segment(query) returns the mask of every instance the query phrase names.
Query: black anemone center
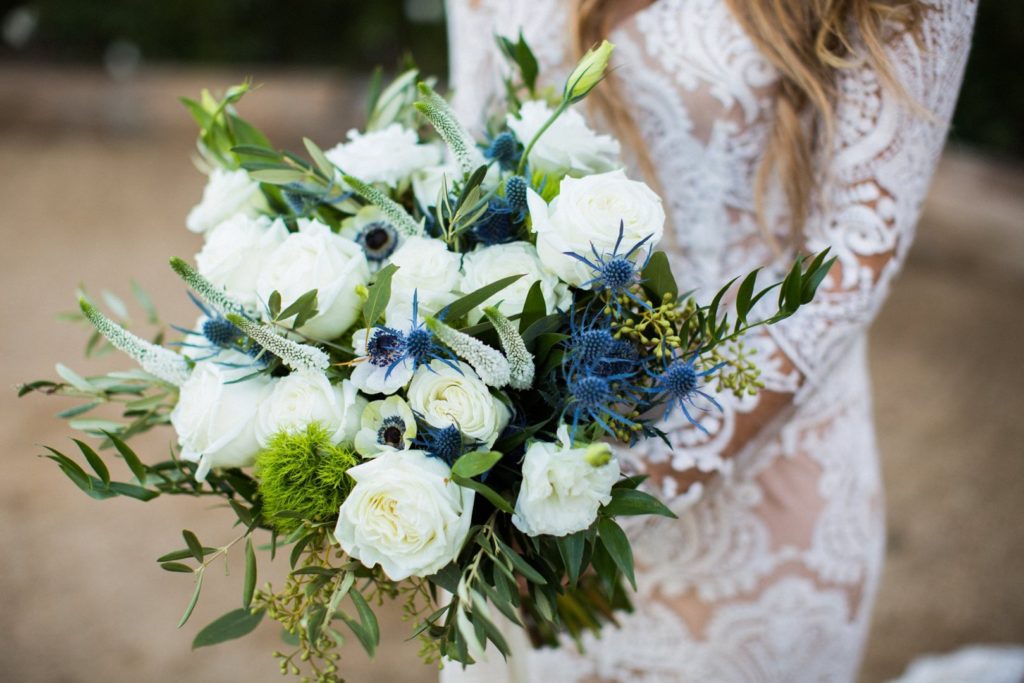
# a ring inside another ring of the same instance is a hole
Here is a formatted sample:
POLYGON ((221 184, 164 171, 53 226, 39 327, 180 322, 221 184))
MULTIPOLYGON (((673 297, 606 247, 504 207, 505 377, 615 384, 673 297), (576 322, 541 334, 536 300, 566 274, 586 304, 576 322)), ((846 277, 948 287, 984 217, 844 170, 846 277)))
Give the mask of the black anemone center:
POLYGON ((378 432, 378 442, 392 447, 399 448, 402 444, 405 431, 405 424, 403 419, 397 416, 389 416, 384 419, 378 432))

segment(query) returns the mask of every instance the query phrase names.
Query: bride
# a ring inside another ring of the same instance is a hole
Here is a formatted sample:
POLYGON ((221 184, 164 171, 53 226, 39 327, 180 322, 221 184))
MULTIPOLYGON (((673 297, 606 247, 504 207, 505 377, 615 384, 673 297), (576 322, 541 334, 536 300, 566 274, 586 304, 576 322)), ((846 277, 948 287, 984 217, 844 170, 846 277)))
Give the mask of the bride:
POLYGON ((464 114, 481 111, 499 90, 502 62, 492 36, 524 34, 553 84, 563 78, 581 51, 607 36, 615 44, 614 71, 591 112, 594 124, 620 136, 634 169, 662 192, 674 231, 666 239, 682 289, 709 287, 762 265, 770 272, 800 253, 830 248, 839 259, 812 305, 747 343, 764 369, 762 393, 739 401, 722 391, 723 412, 705 415, 706 435, 677 420, 670 430, 675 449, 652 443, 628 454, 680 516, 631 529, 638 567, 636 610, 584 649, 534 650, 523 640, 507 663, 498 656, 466 671, 449 665, 441 677, 447 682, 606 681, 853 681, 859 666, 883 556, 883 507, 866 360, 866 333, 906 255, 929 181, 941 150, 964 68, 976 2, 968 0, 653 0, 448 0, 456 107, 464 114))

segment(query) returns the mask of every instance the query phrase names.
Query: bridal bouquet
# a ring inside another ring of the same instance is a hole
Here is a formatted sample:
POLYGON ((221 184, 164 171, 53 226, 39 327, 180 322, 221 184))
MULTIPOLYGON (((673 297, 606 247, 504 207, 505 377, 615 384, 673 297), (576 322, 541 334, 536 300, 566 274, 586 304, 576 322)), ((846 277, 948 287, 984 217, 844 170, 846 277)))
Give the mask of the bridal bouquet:
MULTIPOLYGON (((400 600, 428 661, 478 662, 489 647, 510 652, 497 619, 528 627, 536 644, 554 644, 611 621, 630 604, 624 582, 635 582, 630 543, 618 520, 624 516, 673 514, 621 468, 616 453, 643 439, 664 437, 657 424, 664 413, 679 410, 700 430, 699 412, 717 408, 713 391, 756 392, 759 375, 739 341, 750 328, 784 319, 810 300, 830 265, 825 254, 796 262, 782 282, 759 289, 756 272, 726 285, 707 304, 678 289, 665 254, 657 249, 666 225, 661 200, 647 185, 623 172, 616 140, 593 132, 573 107, 602 80, 612 46, 606 42, 583 57, 560 91, 538 90, 536 60, 522 39, 498 39, 510 62, 505 109, 488 119, 486 139, 475 139, 430 84, 411 70, 371 96, 367 125, 326 151, 306 139, 307 158, 277 150, 235 110, 248 84, 185 104, 200 126, 199 153, 210 180, 186 224, 205 241, 192 263, 173 257, 170 264, 190 290, 202 314, 178 342, 149 341, 129 331, 83 294, 80 315, 95 327, 89 351, 113 346, 135 359, 141 368, 87 378, 59 364, 60 382, 34 381, 21 388, 82 398, 61 416, 99 442, 74 439, 82 461, 51 448, 48 455, 81 491, 98 500, 124 495, 144 502, 166 495, 220 498, 237 519, 235 531, 210 544, 183 530, 184 546, 157 559, 163 569, 190 575, 195 587, 179 626, 190 618, 210 568, 234 555, 244 568, 241 606, 199 631, 195 648, 245 635, 268 617, 284 627, 280 670, 320 681, 339 680, 337 647, 352 636, 372 655, 380 640, 374 608, 386 600, 400 600), (127 444, 133 436, 169 423, 177 435, 168 459, 145 461, 127 444), (281 553, 291 569, 282 585, 259 584, 257 557, 281 553), (122 404, 123 420, 91 419, 86 413, 105 404, 122 404), (132 476, 115 479, 113 465, 118 456, 132 476)), ((113 318, 127 319, 121 300, 107 296, 113 318)), ((137 297, 156 323, 149 299, 137 289, 137 297)))

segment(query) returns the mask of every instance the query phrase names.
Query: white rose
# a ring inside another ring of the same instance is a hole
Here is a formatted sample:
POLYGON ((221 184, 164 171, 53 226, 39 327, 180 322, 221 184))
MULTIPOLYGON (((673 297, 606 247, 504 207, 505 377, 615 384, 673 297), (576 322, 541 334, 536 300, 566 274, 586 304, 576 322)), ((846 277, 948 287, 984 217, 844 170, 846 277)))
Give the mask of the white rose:
POLYGON ((407 392, 407 398, 413 411, 421 416, 429 424, 440 429, 454 424, 466 436, 478 442, 485 448, 490 448, 509 422, 510 412, 503 402, 491 394, 488 388, 469 365, 460 361, 458 370, 435 358, 430 364, 419 367, 415 372, 407 392))
POLYGON ((226 290, 233 298, 246 307, 255 308, 260 302, 256 291, 259 276, 272 253, 288 236, 287 228, 280 219, 272 221, 266 216, 254 217, 240 213, 219 224, 209 232, 204 246, 196 256, 196 264, 198 272, 216 285, 226 290))
MULTIPOLYGON (((592 524, 600 507, 611 501, 611 490, 619 475, 619 462, 612 456, 603 465, 595 466, 588 457, 588 448, 573 448, 566 427, 562 424, 558 434, 561 444, 535 441, 527 448, 522 465, 523 481, 518 495, 512 520, 517 529, 530 536, 547 535, 562 536, 586 529, 592 524)), ((593 444, 592 448, 600 448, 602 444, 593 444)))
POLYGON ((400 247, 392 255, 389 262, 400 267, 392 279, 392 292, 386 316, 388 323, 395 326, 408 326, 412 308, 413 292, 417 292, 420 321, 424 315, 434 315, 458 297, 455 293, 458 284, 460 259, 458 254, 449 251, 446 244, 438 239, 417 236, 406 238, 400 247))
MULTIPOLYGON (((530 152, 528 162, 533 170, 556 175, 574 172, 581 175, 603 172, 620 166, 618 159, 620 145, 614 138, 596 133, 588 127, 582 115, 577 111, 570 108, 561 114, 557 120, 543 133, 530 152)), ((508 114, 507 125, 526 146, 554 112, 545 102, 536 100, 523 103, 518 117, 508 114)))
POLYGON ((366 258, 359 246, 352 241, 333 233, 328 226, 316 221, 299 220, 299 232, 290 234, 270 256, 257 284, 257 294, 265 303, 276 289, 280 294, 283 309, 309 290, 316 289, 319 313, 304 324, 299 331, 312 337, 325 340, 335 339, 356 321, 363 302, 355 293, 356 286, 367 284, 370 275, 366 258))
POLYGON ((193 207, 189 213, 186 222, 188 229, 196 233, 205 233, 237 213, 241 213, 250 216, 256 216, 267 205, 257 182, 253 181, 244 170, 230 170, 215 168, 210 175, 200 203, 193 207))
POLYGON ((562 181, 559 194, 549 206, 533 190, 528 190, 527 201, 537 239, 538 256, 545 266, 570 285, 579 286, 593 279, 595 272, 588 266, 565 253, 571 252, 595 262, 594 250, 603 257, 609 256, 615 248, 621 225, 623 234, 617 253, 623 256, 644 238, 650 238, 630 256, 634 262, 642 263, 663 237, 665 216, 660 198, 645 183, 628 179, 622 170, 579 178, 567 178, 562 181))
POLYGON ((202 482, 212 467, 242 467, 251 465, 260 447, 256 435, 256 420, 260 404, 272 390, 273 380, 263 374, 237 382, 232 382, 253 373, 252 360, 241 353, 227 351, 220 354, 217 359, 197 363, 188 380, 181 387, 178 401, 170 416, 171 422, 177 432, 183 459, 200 463, 195 477, 202 482))
POLYGON ((357 482, 340 508, 335 536, 344 551, 369 568, 379 564, 391 580, 400 581, 411 576, 422 577, 435 573, 457 557, 466 539, 470 527, 474 498, 474 492, 450 481, 450 470, 445 463, 418 450, 386 451, 372 460, 349 469, 348 474, 357 482))
POLYGON ((328 431, 332 443, 351 442, 359 426, 359 418, 368 401, 358 395, 356 387, 348 380, 332 385, 324 373, 316 371, 293 373, 277 381, 273 390, 260 406, 256 428, 257 439, 262 447, 266 447, 271 439, 280 432, 294 432, 301 431, 316 421, 328 431))
POLYGON ((326 157, 346 174, 368 183, 382 183, 395 188, 407 181, 415 170, 439 164, 442 159, 442 150, 436 145, 420 144, 414 131, 405 128, 396 122, 383 129, 364 133, 352 129, 347 133, 348 142, 340 144, 325 152, 326 157))
POLYGON ((470 322, 476 322, 482 315, 483 307, 497 304, 498 309, 507 317, 522 312, 528 293, 535 283, 540 282, 541 290, 548 312, 552 312, 556 309, 567 310, 572 300, 568 287, 543 265, 534 246, 526 242, 514 242, 479 248, 465 255, 463 262, 463 276, 460 288, 464 293, 469 293, 505 277, 520 274, 524 276, 487 300, 470 314, 470 322))

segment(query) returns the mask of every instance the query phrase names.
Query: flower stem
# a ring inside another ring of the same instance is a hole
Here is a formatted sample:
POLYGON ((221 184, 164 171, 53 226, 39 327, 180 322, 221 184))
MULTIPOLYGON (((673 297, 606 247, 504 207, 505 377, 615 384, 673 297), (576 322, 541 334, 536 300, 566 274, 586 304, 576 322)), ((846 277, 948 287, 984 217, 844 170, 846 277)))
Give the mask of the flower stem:
POLYGON ((517 170, 517 175, 523 175, 529 154, 539 139, 564 111, 566 111, 570 103, 567 99, 564 98, 548 119, 534 135, 526 147, 520 160, 517 170))

